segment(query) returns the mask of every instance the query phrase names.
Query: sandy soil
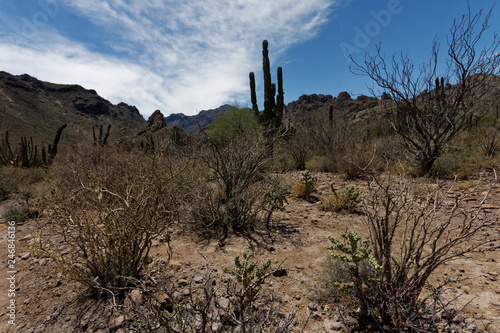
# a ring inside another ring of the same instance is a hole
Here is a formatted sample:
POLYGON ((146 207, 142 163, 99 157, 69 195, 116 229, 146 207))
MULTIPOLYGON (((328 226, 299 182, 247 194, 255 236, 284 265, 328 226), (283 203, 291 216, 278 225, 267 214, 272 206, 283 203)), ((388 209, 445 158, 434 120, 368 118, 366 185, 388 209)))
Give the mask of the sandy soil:
MULTIPOLYGON (((264 291, 279 300, 284 311, 289 311, 298 306, 294 331, 300 332, 306 324, 305 332, 329 332, 332 323, 339 321, 339 314, 333 310, 325 310, 325 304, 316 304, 316 292, 327 257, 328 235, 337 236, 342 231, 355 229, 366 236, 366 228, 360 215, 323 212, 318 204, 290 198, 285 210, 274 215, 275 231, 271 238, 256 236, 253 240, 232 236, 221 249, 217 242, 203 243, 175 229, 172 241, 173 254, 169 269, 176 272, 175 278, 191 279, 205 262, 211 263, 214 272, 221 273, 223 266, 232 267, 235 256, 251 249, 259 260, 270 258, 274 266, 281 264, 286 268, 287 276, 270 278, 264 291)), ((106 325, 116 319, 116 315, 110 314, 103 315, 102 326, 97 328, 87 324, 89 316, 96 315, 92 302, 85 298, 79 285, 62 279, 49 260, 36 257, 29 248, 32 221, 17 225, 16 302, 16 327, 8 323, 8 296, 9 282, 7 278, 7 226, 4 220, 0 225, 0 332, 70 332, 75 326, 80 326, 80 331, 107 332, 106 325)), ((446 295, 449 299, 459 296, 452 307, 459 309, 465 306, 463 313, 465 318, 461 332, 500 332, 500 246, 500 227, 497 223, 496 228, 483 236, 496 240, 493 251, 474 255, 443 266, 433 275, 431 282, 438 283, 450 278, 451 282, 446 295)), ((319 196, 329 193, 329 185, 333 180, 338 188, 351 184, 363 187, 363 181, 349 183, 332 174, 317 174, 321 181, 317 191, 319 196)), ((494 205, 500 205, 500 188, 496 185, 487 202, 491 205, 490 214, 500 214, 494 205)), ((167 249, 165 243, 156 243, 151 256, 158 260, 166 257, 167 249)), ((293 172, 286 175, 287 180, 294 181, 300 180, 300 173, 293 172)), ((481 192, 486 191, 486 185, 481 185, 472 203, 479 200, 481 192)), ((0 210, 12 203, 4 202, 0 204, 0 210)))

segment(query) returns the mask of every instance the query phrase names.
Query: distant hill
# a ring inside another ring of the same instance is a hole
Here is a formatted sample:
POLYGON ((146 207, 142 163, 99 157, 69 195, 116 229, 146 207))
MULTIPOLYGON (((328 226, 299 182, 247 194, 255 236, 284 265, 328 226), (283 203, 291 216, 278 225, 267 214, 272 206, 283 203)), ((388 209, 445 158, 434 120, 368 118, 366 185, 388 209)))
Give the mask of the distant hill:
POLYGON ((20 141, 19 136, 32 136, 36 145, 46 145, 52 141, 58 128, 64 124, 68 125, 64 131, 60 142, 61 146, 83 142, 93 142, 92 126, 111 124, 109 142, 113 142, 126 136, 137 134, 137 128, 146 123, 136 107, 121 103, 114 105, 107 100, 99 96, 95 90, 86 89, 78 85, 69 85, 44 82, 26 74, 16 76, 5 72, 0 72, 0 133, 4 134, 7 129, 10 134, 11 142, 16 143, 20 141))
POLYGON ((214 109, 200 111, 197 115, 192 116, 188 116, 181 113, 171 114, 165 118, 167 125, 172 126, 178 126, 182 128, 191 133, 198 134, 200 133, 200 127, 204 130, 221 114, 228 112, 231 107, 231 105, 226 104, 214 109))
MULTIPOLYGON (((362 95, 353 100, 347 92, 341 92, 336 98, 331 95, 312 94, 300 96, 298 100, 290 102, 285 108, 285 119, 291 119, 297 115, 307 112, 328 112, 331 105, 335 114, 339 116, 343 116, 377 106, 380 101, 376 98, 362 95)), ((189 132, 196 134, 200 133, 198 122, 203 130, 221 114, 225 113, 229 110, 231 106, 226 104, 219 107, 219 108, 201 111, 198 115, 188 116, 181 113, 172 114, 165 118, 167 125, 174 126, 178 126, 189 132)))

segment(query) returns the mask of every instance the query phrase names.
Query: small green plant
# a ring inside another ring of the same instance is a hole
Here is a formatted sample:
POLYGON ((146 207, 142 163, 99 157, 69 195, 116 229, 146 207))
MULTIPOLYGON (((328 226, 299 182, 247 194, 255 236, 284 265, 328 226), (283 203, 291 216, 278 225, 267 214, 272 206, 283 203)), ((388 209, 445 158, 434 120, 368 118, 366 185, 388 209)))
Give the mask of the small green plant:
POLYGON ((236 268, 232 269, 223 267, 224 272, 235 277, 237 283, 233 287, 231 292, 236 299, 235 321, 241 326, 241 332, 247 332, 247 328, 251 331, 252 322, 255 318, 252 314, 253 304, 262 288, 262 286, 268 276, 269 277, 272 273, 270 258, 260 265, 258 261, 250 262, 253 256, 252 252, 245 253, 243 255, 243 260, 240 260, 240 255, 236 256, 234 261, 236 268))
POLYGON ((288 202, 287 197, 290 193, 288 186, 282 182, 281 178, 276 176, 270 178, 268 182, 269 183, 269 187, 265 189, 264 194, 265 202, 267 207, 266 222, 266 227, 269 228, 272 214, 275 210, 283 211, 285 206, 288 202))
POLYGON ((253 256, 253 252, 244 252, 242 262, 239 255, 235 257, 234 261, 236 268, 234 269, 223 267, 224 272, 235 277, 241 288, 237 298, 240 298, 243 304, 249 305, 253 303, 261 289, 261 287, 267 277, 272 274, 270 258, 260 265, 259 262, 250 262, 253 256))
POLYGON ((361 321, 369 316, 370 302, 370 297, 368 294, 368 290, 374 287, 377 282, 373 277, 375 276, 374 272, 381 269, 375 258, 372 254, 372 249, 370 246, 370 241, 368 237, 362 242, 361 237, 356 231, 347 231, 339 235, 343 238, 343 242, 336 238, 328 237, 332 244, 326 248, 330 250, 331 256, 333 260, 338 260, 347 264, 351 281, 347 282, 334 282, 340 292, 354 290, 359 304, 361 321), (361 265, 367 263, 370 269, 366 270, 361 270, 361 265))
POLYGON ((337 192, 331 183, 332 194, 328 196, 324 205, 324 209, 329 211, 333 211, 337 212, 346 211, 350 213, 355 213, 357 210, 361 201, 361 191, 358 187, 352 186, 346 186, 344 189, 337 193, 337 192))
POLYGON ((309 200, 311 194, 315 191, 316 191, 316 186, 318 182, 318 178, 314 176, 307 170, 306 171, 302 173, 302 177, 299 181, 299 182, 294 188, 294 193, 297 197, 302 199, 309 200))
POLYGON ((478 185, 478 181, 476 180, 469 180, 471 181, 462 182, 458 184, 457 189, 460 190, 468 190, 477 186, 478 185))

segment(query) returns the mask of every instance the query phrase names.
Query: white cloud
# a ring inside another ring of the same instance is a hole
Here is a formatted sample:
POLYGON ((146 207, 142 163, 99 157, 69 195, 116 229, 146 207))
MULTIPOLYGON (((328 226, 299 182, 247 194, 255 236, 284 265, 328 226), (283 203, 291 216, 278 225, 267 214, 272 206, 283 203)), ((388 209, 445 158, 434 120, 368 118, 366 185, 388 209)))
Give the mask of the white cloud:
POLYGON ((96 90, 99 94, 115 103, 122 101, 136 105, 146 117, 159 107, 165 114, 180 112, 193 115, 198 111, 238 99, 248 100, 248 72, 254 70, 258 76, 261 66, 261 43, 263 39, 269 39, 271 61, 290 46, 314 37, 325 22, 335 0, 311 0, 307 1, 287 0, 146 0, 140 1, 112 0, 59 0, 60 10, 68 10, 100 27, 103 33, 101 42, 115 51, 116 55, 102 55, 90 50, 78 41, 61 37, 48 27, 37 38, 12 45, 0 36, 0 61, 5 71, 26 72, 45 80, 63 83, 77 83, 96 90))

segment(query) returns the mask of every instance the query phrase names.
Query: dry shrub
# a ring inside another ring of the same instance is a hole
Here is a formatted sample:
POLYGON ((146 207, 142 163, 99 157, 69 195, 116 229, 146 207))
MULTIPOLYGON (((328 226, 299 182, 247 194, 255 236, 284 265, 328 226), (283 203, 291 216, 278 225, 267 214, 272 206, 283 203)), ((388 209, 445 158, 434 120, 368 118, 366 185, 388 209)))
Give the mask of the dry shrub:
POLYGON ((38 167, 30 168, 17 168, 8 166, 0 167, 0 200, 1 200, 11 195, 21 194, 29 189, 33 184, 44 181, 49 180, 50 176, 45 168, 38 167))
POLYGON ((323 204, 323 208, 328 211, 340 212, 344 211, 350 213, 355 213, 359 207, 361 200, 361 191, 359 188, 352 186, 347 186, 343 189, 337 193, 332 184, 332 191, 333 193, 327 196, 325 201, 323 204))
MULTIPOLYGON (((448 262, 478 251, 487 251, 493 239, 483 236, 494 227, 498 219, 490 216, 483 211, 482 206, 494 184, 490 185, 489 190, 480 202, 477 208, 471 209, 467 205, 466 200, 478 187, 479 183, 461 196, 456 197, 450 206, 448 202, 452 188, 435 187, 424 194, 414 195, 417 191, 413 191, 414 184, 405 177, 386 177, 374 177, 368 184, 368 195, 364 197, 364 221, 369 229, 374 257, 381 268, 378 280, 379 288, 373 292, 378 293, 373 304, 367 304, 371 314, 371 320, 378 317, 379 325, 388 331, 417 330, 436 330, 436 316, 446 309, 446 304, 437 303, 435 298, 421 298, 429 278, 437 268, 448 262)), ((437 286, 434 295, 438 295, 441 286, 437 286)))
POLYGON ((141 288, 144 296, 144 303, 138 306, 116 308, 127 318, 121 327, 134 332, 267 332, 291 332, 297 310, 297 307, 287 314, 267 289, 266 280, 272 272, 269 261, 261 262, 254 261, 251 254, 243 254, 243 258, 235 257, 235 267, 219 269, 206 262, 198 269, 194 270, 193 275, 189 278, 190 282, 183 286, 183 292, 180 292, 174 278, 163 273, 154 280, 158 283, 152 286, 143 284, 141 288))
POLYGON ((210 171, 210 179, 197 178, 194 182, 185 206, 186 220, 197 234, 210 238, 225 239, 231 232, 240 233, 254 230, 265 224, 269 226, 271 215, 286 199, 286 192, 280 181, 268 176, 271 169, 271 159, 273 143, 262 131, 252 116, 245 110, 234 109, 222 118, 214 123, 210 130, 203 132, 204 140, 199 152, 201 168, 210 171), (232 126, 225 126, 228 122, 232 126))
POLYGON ((167 160, 157 155, 131 154, 99 146, 95 147, 84 147, 79 154, 69 155, 64 159, 60 159, 53 165, 54 181, 53 195, 51 199, 52 216, 40 225, 39 247, 42 254, 53 259, 67 278, 78 281, 93 289, 107 289, 111 291, 117 291, 128 286, 130 278, 138 278, 148 262, 148 256, 153 240, 162 235, 175 218, 175 189, 171 186, 174 170, 167 160))

